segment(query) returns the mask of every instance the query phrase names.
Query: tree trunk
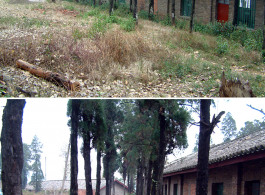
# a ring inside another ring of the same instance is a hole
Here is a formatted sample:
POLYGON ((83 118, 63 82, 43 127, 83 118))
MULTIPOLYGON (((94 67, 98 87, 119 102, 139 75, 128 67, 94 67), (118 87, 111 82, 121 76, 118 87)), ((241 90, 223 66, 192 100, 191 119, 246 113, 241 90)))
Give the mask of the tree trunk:
POLYGON ((170 17, 170 0, 167 0, 167 17, 170 17))
POLYGON ((85 168, 85 172, 86 188, 86 195, 92 195, 93 193, 92 189, 91 172, 91 167, 90 152, 91 148, 90 147, 90 137, 88 134, 86 139, 84 139, 84 141, 83 152, 85 164, 84 166, 85 168))
POLYGON ((264 15, 263 22, 263 38, 262 53, 262 58, 264 63, 265 61, 265 3, 263 0, 263 5, 264 7, 263 11, 264 9, 263 14, 264 15))
POLYGON ((210 110, 211 100, 209 99, 203 99, 202 101, 201 99, 200 112, 200 117, 201 115, 200 124, 199 142, 198 153, 198 157, 197 174, 196 195, 207 195, 208 185, 208 161, 209 157, 210 139, 210 131, 206 130, 209 128, 210 120, 210 110))
POLYGON ((150 20, 154 19, 151 17, 153 17, 155 13, 154 12, 154 0, 150 0, 149 7, 149 20, 150 20))
POLYGON ((190 19, 190 33, 194 32, 193 31, 194 23, 194 19, 195 5, 195 0, 192 0, 192 7, 190 19))
POLYGON ((61 195, 63 195, 65 180, 66 180, 67 168, 69 156, 70 150, 71 138, 70 138, 68 146, 67 155, 66 154, 65 164, 64 173, 62 186, 61 191, 61 195))
POLYGON ((172 25, 175 25, 175 0, 172 0, 172 12, 171 19, 172 25))
POLYGON ((101 175, 101 151, 99 148, 97 151, 97 168, 96 179, 97 177, 96 186, 96 195, 100 195, 100 191, 101 175))
POLYGON ((70 195, 78 195, 78 185, 77 181, 78 169, 78 163, 77 154, 78 156, 77 140, 78 122, 78 117, 80 104, 80 100, 73 99, 72 101, 72 105, 71 124, 71 178, 70 191, 70 195))
POLYGON ((134 0, 134 5, 133 18, 135 18, 136 22, 136 25, 138 25, 138 15, 137 11, 138 13, 137 0, 134 0))
POLYGON ((136 191, 136 195, 143 195, 143 169, 141 160, 139 157, 138 161, 137 174, 137 180, 136 191))
POLYGON ((23 115, 23 111, 25 104, 25 100, 12 100, 8 99, 5 107, 3 111, 2 123, 1 142, 2 164, 2 189, 4 195, 22 195, 22 180, 23 156, 23 147, 21 135, 22 130, 21 129, 23 115))
POLYGON ((200 131, 199 136, 198 157, 197 174, 196 191, 196 195, 207 195, 208 187, 209 165, 209 157, 210 141, 210 137, 212 133, 214 128, 218 122, 221 122, 219 120, 224 113, 224 111, 220 112, 217 117, 213 116, 212 122, 210 124, 210 110, 211 100, 209 99, 202 99, 200 105, 200 131))
MULTIPOLYGON (((105 171, 106 187, 106 195, 111 195, 111 177, 110 164, 111 156, 110 149, 111 145, 108 139, 107 138, 105 145, 106 143, 106 151, 107 149, 106 153, 104 161, 105 161, 104 164, 105 171)), ((108 130, 108 136, 109 136, 111 132, 110 133, 111 129, 109 127, 108 130)))
POLYGON ((111 16, 113 12, 113 0, 110 0, 109 14, 111 16))
POLYGON ((17 63, 17 67, 28 71, 32 74, 39 77, 43 78, 57 85, 66 88, 64 89, 75 91, 79 89, 80 85, 80 83, 76 81, 72 81, 69 79, 58 73, 53 72, 49 71, 46 71, 34 65, 22 60, 17 60, 16 65, 17 63))
POLYGON ((239 4, 239 0, 235 0, 234 5, 234 14, 233 25, 236 26, 237 25, 238 11, 239 4))
MULTIPOLYGON (((152 176, 153 162, 150 158, 149 161, 147 176, 147 195, 150 195, 151 191, 152 180, 152 176)), ((151 159, 151 154, 150 157, 151 159)))
POLYGON ((154 163, 154 168, 152 182, 152 195, 162 195, 162 191, 163 175, 164 164, 165 160, 166 142, 166 138, 165 134, 166 128, 166 123, 164 113, 165 109, 161 106, 159 108, 159 117, 160 131, 159 150, 158 156, 154 163))

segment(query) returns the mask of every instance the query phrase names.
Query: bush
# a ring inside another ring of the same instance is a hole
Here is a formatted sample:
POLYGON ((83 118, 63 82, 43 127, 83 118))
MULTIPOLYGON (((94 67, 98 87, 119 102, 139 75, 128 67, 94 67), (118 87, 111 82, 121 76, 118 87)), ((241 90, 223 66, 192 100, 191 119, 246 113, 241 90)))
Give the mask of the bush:
POLYGON ((121 28, 122 29, 129 32, 134 30, 135 28, 135 22, 136 22, 134 18, 132 16, 127 19, 125 19, 121 20, 120 26, 121 28))
POLYGON ((220 54, 227 54, 229 50, 229 46, 228 42, 224 40, 222 36, 218 36, 217 39, 217 53, 220 54))

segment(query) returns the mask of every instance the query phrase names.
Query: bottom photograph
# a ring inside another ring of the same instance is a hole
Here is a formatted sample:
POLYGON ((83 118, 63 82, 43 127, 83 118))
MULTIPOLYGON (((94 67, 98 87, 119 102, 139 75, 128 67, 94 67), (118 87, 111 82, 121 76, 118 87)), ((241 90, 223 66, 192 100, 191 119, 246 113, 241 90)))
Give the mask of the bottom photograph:
POLYGON ((101 195, 212 195, 265 195, 265 100, 260 98, 208 99, 32 99, 0 99, 1 127, 0 194, 7 195, 101 195))

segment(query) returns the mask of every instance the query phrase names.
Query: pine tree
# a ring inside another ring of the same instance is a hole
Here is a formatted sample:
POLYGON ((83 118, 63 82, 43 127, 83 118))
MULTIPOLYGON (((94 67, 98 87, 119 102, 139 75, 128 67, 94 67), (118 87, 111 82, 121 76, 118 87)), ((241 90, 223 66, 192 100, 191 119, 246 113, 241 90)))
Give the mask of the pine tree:
POLYGON ((31 168, 30 164, 31 158, 31 153, 30 146, 24 143, 23 144, 23 154, 24 160, 22 172, 22 189, 26 189, 25 188, 28 182, 28 175, 31 168))
POLYGON ((222 127, 221 128, 221 132, 223 133, 224 137, 224 142, 230 141, 236 137, 237 135, 237 131, 236 122, 233 118, 230 112, 228 112, 221 123, 222 127))
POLYGON ((32 165, 31 164, 31 169, 33 173, 31 177, 31 181, 30 184, 34 186, 35 191, 38 192, 42 190, 41 185, 44 178, 42 169, 41 168, 41 163, 40 161, 42 150, 41 150, 43 145, 39 141, 38 137, 35 135, 30 146, 30 147, 32 154, 32 160, 34 161, 32 165))
POLYGON ((71 128, 71 134, 70 138, 71 148, 71 156, 70 160, 71 172, 70 193, 70 195, 77 195, 78 193, 78 185, 77 181, 78 169, 78 161, 77 154, 78 156, 77 140, 78 132, 79 116, 80 100, 76 99, 72 99, 74 100, 69 100, 67 106, 67 116, 70 116, 71 118, 68 122, 68 124, 71 128))

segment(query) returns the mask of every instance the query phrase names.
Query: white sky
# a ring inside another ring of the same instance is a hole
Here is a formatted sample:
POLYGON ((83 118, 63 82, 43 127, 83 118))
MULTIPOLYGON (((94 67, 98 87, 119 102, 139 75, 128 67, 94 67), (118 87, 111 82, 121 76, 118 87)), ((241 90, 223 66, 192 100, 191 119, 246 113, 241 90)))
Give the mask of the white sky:
MULTIPOLYGON (((43 150, 41 162, 43 171, 47 176, 46 180, 62 180, 63 176, 64 162, 64 158, 61 157, 62 151, 67 149, 67 145, 69 141, 70 133, 69 127, 67 125, 68 119, 66 115, 67 105, 68 99, 64 99, 26 99, 26 105, 24 109, 22 131, 22 139, 24 143, 30 144, 35 134, 39 139, 39 140, 43 145, 42 151, 43 150), (45 169, 45 156, 46 158, 46 172, 45 169)), ((214 113, 217 115, 220 111, 231 112, 232 115, 236 122, 238 130, 242 127, 246 121, 252 121, 255 119, 261 120, 263 116, 262 114, 246 106, 247 103, 257 108, 265 110, 265 99, 259 99, 255 98, 249 99, 243 99, 237 98, 235 99, 229 99, 229 101, 225 99, 215 99, 216 108, 211 108, 211 117, 214 113)), ((199 132, 199 127, 191 126, 187 131, 189 146, 184 152, 177 152, 169 157, 169 161, 191 153, 195 145, 195 134, 199 132)), ((84 179, 84 160, 80 153, 81 139, 78 140, 79 148, 78 147, 79 155, 79 168, 78 179, 84 179)), ((216 127, 212 136, 214 144, 222 143, 223 138, 220 129, 216 127)), ((92 178, 96 179, 96 156, 94 150, 91 157, 92 161, 92 178)), ((0 116, 2 116, 3 107, 6 103, 6 99, 0 99, 0 116)), ((192 115, 197 122, 199 120, 196 114, 192 115)), ((2 120, 0 120, 0 126, 2 126, 2 120)), ((221 127, 220 122, 218 127, 221 127)), ((223 119, 225 115, 221 118, 223 119)))

